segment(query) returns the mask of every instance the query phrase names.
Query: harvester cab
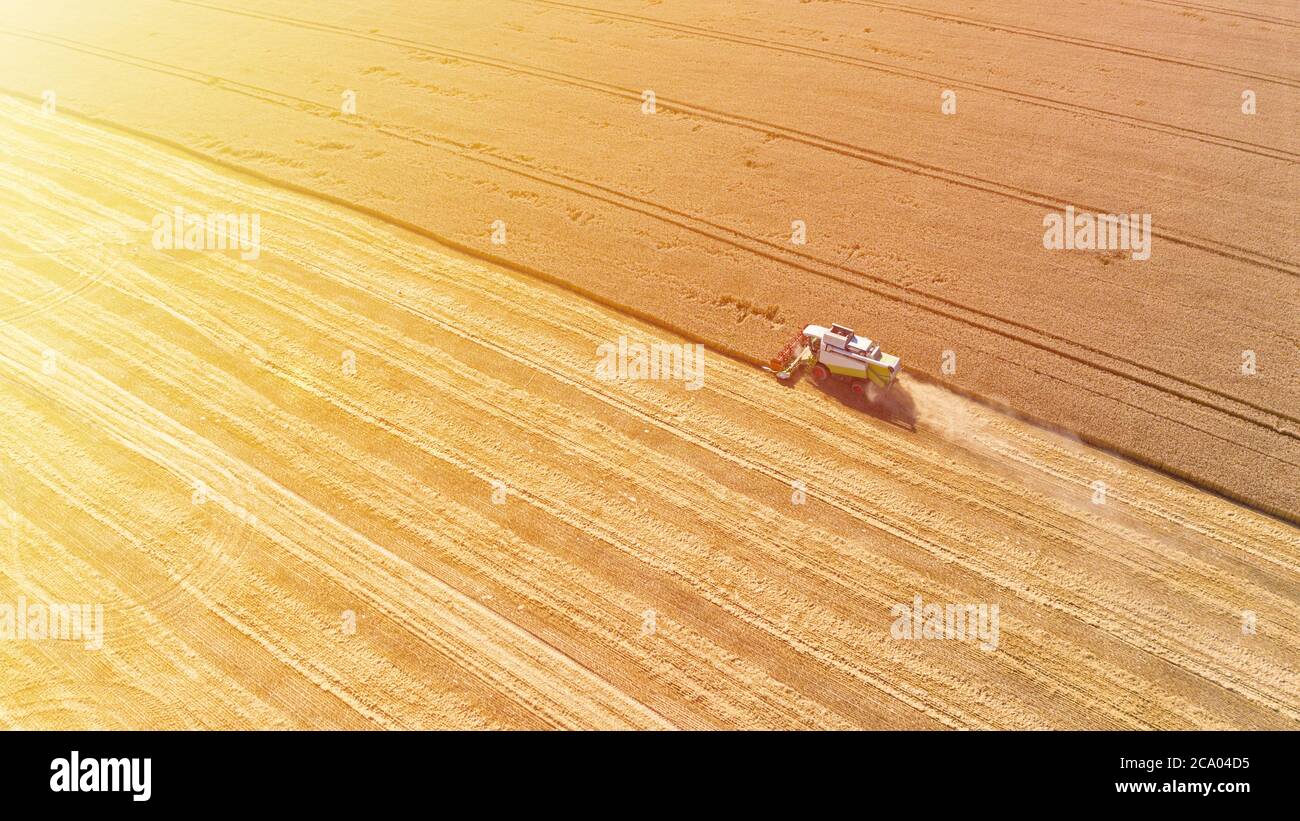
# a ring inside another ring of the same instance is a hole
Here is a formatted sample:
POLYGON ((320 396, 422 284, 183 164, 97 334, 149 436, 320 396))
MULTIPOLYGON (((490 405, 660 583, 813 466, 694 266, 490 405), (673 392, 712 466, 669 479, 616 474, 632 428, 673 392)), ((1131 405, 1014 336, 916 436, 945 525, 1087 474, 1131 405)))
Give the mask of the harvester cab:
POLYGON ((783 380, 791 378, 799 368, 806 365, 810 367, 810 375, 818 384, 833 380, 848 383, 852 391, 866 396, 870 402, 894 384, 900 366, 898 357, 882 352, 878 343, 856 334, 852 329, 836 324, 826 327, 809 324, 772 359, 767 369, 783 380))

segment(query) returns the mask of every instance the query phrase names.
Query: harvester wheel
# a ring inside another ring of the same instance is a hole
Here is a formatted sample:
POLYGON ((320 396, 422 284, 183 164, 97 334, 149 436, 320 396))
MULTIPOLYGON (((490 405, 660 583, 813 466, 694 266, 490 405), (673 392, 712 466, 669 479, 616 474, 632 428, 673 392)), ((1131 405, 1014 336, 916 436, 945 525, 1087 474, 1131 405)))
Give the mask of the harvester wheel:
POLYGON ((818 363, 811 369, 811 376, 814 381, 820 383, 825 381, 830 375, 828 370, 825 365, 818 363))

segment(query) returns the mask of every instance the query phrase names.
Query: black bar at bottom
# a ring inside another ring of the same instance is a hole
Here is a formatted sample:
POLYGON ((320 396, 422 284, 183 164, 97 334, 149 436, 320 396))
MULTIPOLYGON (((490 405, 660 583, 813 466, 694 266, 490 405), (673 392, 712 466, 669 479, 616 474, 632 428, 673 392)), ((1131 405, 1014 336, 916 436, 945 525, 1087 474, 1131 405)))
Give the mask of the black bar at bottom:
POLYGON ((1260 797, 1276 802, 1291 797, 1294 734, 1260 732, 885 732, 750 733, 178 732, 17 732, 0 736, 0 772, 9 796, 53 808, 146 811, 154 809, 322 808, 426 806, 453 813, 452 801, 472 801, 481 808, 520 804, 526 809, 589 803, 611 811, 716 807, 731 814, 743 807, 775 811, 774 800, 800 801, 809 812, 827 802, 868 810, 879 799, 914 801, 918 812, 947 804, 1041 807, 1037 799, 1051 799, 1058 808, 1097 805, 1152 808, 1195 801, 1220 810, 1260 797))

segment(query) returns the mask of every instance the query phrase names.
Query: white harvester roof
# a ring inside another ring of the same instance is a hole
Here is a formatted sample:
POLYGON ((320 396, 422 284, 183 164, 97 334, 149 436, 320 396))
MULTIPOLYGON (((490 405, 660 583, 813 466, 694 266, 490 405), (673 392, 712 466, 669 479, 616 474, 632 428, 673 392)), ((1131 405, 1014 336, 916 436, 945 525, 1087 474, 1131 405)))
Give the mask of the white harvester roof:
POLYGON ((879 362, 892 368, 897 366, 899 358, 882 352, 878 344, 867 338, 857 335, 850 329, 834 324, 829 328, 811 324, 803 330, 805 336, 816 338, 825 346, 836 352, 855 359, 879 362))

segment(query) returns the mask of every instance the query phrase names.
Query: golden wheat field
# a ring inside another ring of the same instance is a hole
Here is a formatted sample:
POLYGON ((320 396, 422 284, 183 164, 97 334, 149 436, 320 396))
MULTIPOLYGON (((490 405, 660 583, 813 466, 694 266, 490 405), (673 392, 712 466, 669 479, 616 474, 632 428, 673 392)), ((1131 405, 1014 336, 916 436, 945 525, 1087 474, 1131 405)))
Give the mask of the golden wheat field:
POLYGON ((507 0, 486 1, 125 0, 114 2, 0 2, 0 727, 17 728, 1300 728, 1300 119, 1300 11, 1284 0, 990 2, 507 0), (847 323, 903 360, 898 382, 872 399, 804 376, 782 382, 757 367, 807 324, 847 323), (1045 226, 1094 213, 1096 231, 1053 248, 1045 226), (1133 215, 1132 247, 1104 246, 1106 215, 1133 215), (663 373, 634 367, 645 349, 665 352, 663 373))

